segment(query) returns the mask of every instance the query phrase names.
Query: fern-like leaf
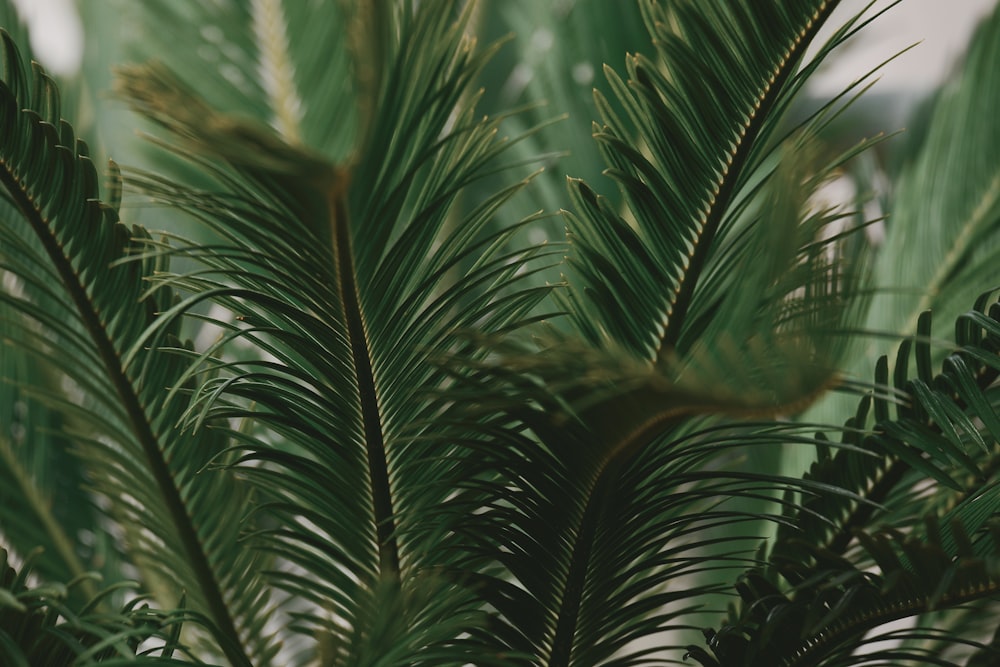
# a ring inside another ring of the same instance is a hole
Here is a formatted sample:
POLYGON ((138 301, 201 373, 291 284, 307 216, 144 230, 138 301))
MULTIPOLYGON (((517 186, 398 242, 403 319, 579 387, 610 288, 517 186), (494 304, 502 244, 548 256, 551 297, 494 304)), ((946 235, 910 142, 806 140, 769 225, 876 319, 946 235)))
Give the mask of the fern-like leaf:
MULTIPOLYGON (((843 487, 855 496, 819 494, 805 499, 788 524, 781 528, 767 559, 767 570, 750 572, 737 587, 744 602, 742 616, 709 636, 714 658, 697 649, 691 650, 705 665, 838 664, 856 650, 862 638, 886 623, 993 595, 998 586, 998 543, 993 518, 1000 504, 994 472, 1000 420, 987 390, 1000 373, 1000 304, 988 304, 985 295, 958 323, 960 349, 947 357, 939 374, 930 374, 930 319, 925 315, 917 326, 924 340, 902 345, 891 381, 885 358, 876 372, 876 393, 862 399, 856 417, 846 424, 835 455, 827 444, 805 479, 843 487), (908 380, 911 350, 916 352, 919 376, 908 380), (920 485, 934 484, 933 495, 920 485)), ((944 643, 950 635, 942 632, 935 640, 944 643)))
MULTIPOLYGON (((276 527, 258 532, 259 543, 294 565, 273 577, 310 607, 301 613, 301 629, 320 638, 317 650, 331 660, 412 664, 415 655, 429 664, 464 664, 469 661, 464 633, 485 622, 485 614, 451 567, 464 558, 452 542, 453 513, 446 508, 466 455, 455 447, 463 432, 434 426, 448 408, 435 394, 447 379, 439 361, 467 345, 466 330, 518 328, 549 290, 522 287, 516 276, 533 260, 544 262, 557 248, 507 249, 519 226, 494 234, 486 229, 496 212, 526 181, 491 195, 457 217, 457 199, 471 185, 500 168, 508 141, 496 139, 501 119, 478 118, 470 85, 492 50, 477 51, 465 34, 469 9, 462 1, 429 6, 404 3, 385 14, 373 7, 369 27, 388 37, 383 71, 373 73, 379 99, 353 161, 337 164, 291 143, 259 124, 248 124, 216 109, 159 65, 122 72, 121 91, 141 111, 179 137, 181 154, 203 165, 218 182, 218 192, 203 191, 141 173, 133 180, 150 196, 186 209, 215 229, 225 242, 210 249, 193 245, 176 251, 149 244, 149 258, 180 252, 198 261, 200 268, 187 274, 161 276, 160 286, 192 293, 164 316, 167 323, 209 299, 234 318, 210 318, 222 333, 218 342, 196 356, 186 378, 201 380, 204 367, 218 371, 202 382, 187 422, 194 427, 242 416, 255 426, 240 435, 238 470, 274 498, 263 510, 276 518, 276 527), (234 346, 242 341, 257 350, 249 359, 234 346)), ((148 339, 159 345, 166 327, 148 339)))
POLYGON ((79 452, 93 476, 97 493, 108 499, 112 514, 126 529, 126 546, 137 564, 153 575, 149 581, 170 580, 170 591, 180 581, 220 650, 234 664, 250 664, 274 653, 262 630, 266 595, 245 595, 248 587, 260 589, 255 555, 237 544, 240 525, 231 518, 246 512, 242 493, 222 474, 209 480, 197 474, 223 446, 222 441, 184 436, 174 428, 184 406, 166 401, 168 387, 174 386, 180 367, 169 357, 153 359, 154 351, 138 350, 134 364, 124 364, 130 348, 171 298, 166 292, 160 294, 166 303, 143 297, 143 277, 154 269, 152 264, 115 264, 142 246, 131 239, 146 235, 139 227, 130 231, 118 221, 118 210, 100 201, 97 176, 84 143, 75 139, 71 125, 61 119, 57 86, 36 66, 31 78, 24 71, 14 43, 4 34, 3 84, 0 88, 0 182, 34 238, 27 242, 24 227, 5 227, 2 234, 21 252, 4 266, 32 285, 36 275, 53 275, 63 292, 49 291, 50 300, 44 307, 29 298, 8 300, 20 313, 19 326, 35 332, 32 358, 62 373, 76 386, 67 394, 47 393, 46 402, 81 425, 72 433, 79 452), (183 545, 178 551, 162 548, 165 544, 183 545))

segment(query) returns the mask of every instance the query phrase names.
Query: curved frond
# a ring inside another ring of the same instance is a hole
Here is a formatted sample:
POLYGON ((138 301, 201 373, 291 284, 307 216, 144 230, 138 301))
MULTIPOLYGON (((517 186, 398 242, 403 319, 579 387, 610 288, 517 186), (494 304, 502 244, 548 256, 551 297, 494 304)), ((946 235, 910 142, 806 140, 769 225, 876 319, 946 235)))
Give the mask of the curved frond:
MULTIPOLYGON (((840 0, 659 0, 484 3, 473 0, 109 0, 80 6, 92 29, 117 28, 106 44, 91 35, 83 75, 65 90, 98 133, 121 124, 100 99, 107 66, 124 56, 140 63, 117 67, 115 97, 154 145, 124 177, 110 161, 105 185, 54 81, 0 30, 0 530, 0 663, 129 665, 219 662, 232 665, 639 667, 695 660, 705 666, 1000 665, 1000 635, 986 609, 1000 594, 1000 310, 995 294, 1000 188, 995 162, 999 9, 977 35, 961 78, 938 96, 922 151, 903 169, 883 247, 866 238, 865 212, 826 205, 821 192, 882 138, 825 143, 835 122, 868 89, 878 64, 832 100, 800 108, 807 81, 839 46, 902 0, 873 1, 815 44, 840 0), (514 173, 566 153, 586 163, 559 195, 549 174, 514 173), (873 330, 903 339, 895 355, 874 361, 874 383, 856 381, 873 330), (547 243, 545 215, 514 213, 533 200, 559 208, 567 243, 547 243), (833 387, 851 417, 809 422, 802 412, 833 387), (593 64, 635 48, 583 103, 593 64), (572 116, 562 125, 536 125, 539 93, 572 116), (476 40, 515 27, 512 60, 476 40), (806 475, 783 476, 792 449, 818 456, 806 475), (933 338, 929 308, 955 329, 954 344, 933 338), (164 225, 155 235, 121 216, 164 225)), ((15 20, 10 0, 0 0, 0 23, 15 20)))
MULTIPOLYGON (((45 401, 75 425, 71 437, 92 476, 94 488, 126 530, 125 543, 136 563, 159 578, 185 583, 194 611, 202 613, 211 634, 233 664, 252 664, 243 645, 247 641, 251 655, 269 656, 273 650, 262 632, 266 595, 231 597, 231 591, 260 587, 254 574, 257 556, 238 545, 239 523, 232 519, 245 513, 244 495, 221 473, 209 481, 198 474, 225 443, 209 438, 192 439, 174 429, 183 407, 166 401, 166 388, 174 386, 180 366, 168 356, 156 357, 151 350, 137 350, 141 362, 128 367, 122 361, 164 304, 142 296, 145 276, 155 267, 150 263, 114 264, 140 247, 131 237, 145 235, 142 229, 129 230, 119 222, 116 208, 99 200, 98 178, 85 144, 75 138, 71 126, 60 117, 58 89, 39 67, 28 77, 11 40, 4 34, 3 84, 0 89, 0 182, 22 219, 3 226, 4 269, 33 288, 5 301, 20 315, 11 321, 31 343, 25 348, 32 360, 64 375, 70 388, 55 394, 48 388, 45 401), (163 549, 163 544, 183 545, 178 551, 163 549)), ((166 291, 156 296, 171 300, 166 291)))
MULTIPOLYGON (((872 642, 886 638, 872 631, 892 621, 953 607, 994 594, 1000 587, 997 556, 1000 549, 994 518, 1000 509, 995 474, 1000 423, 991 386, 1000 374, 1000 304, 988 304, 985 296, 957 323, 958 350, 945 359, 940 374, 930 374, 930 320, 925 315, 917 326, 922 338, 902 344, 891 379, 885 358, 879 363, 874 394, 863 397, 856 416, 846 425, 836 453, 829 444, 804 479, 839 486, 857 495, 818 495, 802 499, 802 506, 780 530, 763 569, 749 572, 737 587, 743 600, 742 615, 708 637, 713 658, 694 648, 692 652, 706 665, 771 665, 854 664, 847 659, 857 650, 863 637, 872 642), (917 356, 918 376, 908 379, 911 351, 917 356)), ((950 635, 942 631, 935 641, 944 644, 950 635)))
POLYGON ((580 329, 597 345, 611 337, 641 358, 654 360, 685 352, 691 344, 688 315, 723 227, 735 224, 738 197, 761 165, 784 108, 799 85, 795 76, 809 42, 837 3, 821 0, 799 3, 675 3, 663 6, 650 2, 642 3, 659 57, 658 62, 637 54, 627 59, 627 82, 611 69, 606 69, 616 99, 626 110, 623 118, 598 96, 604 124, 594 129, 612 177, 618 180, 629 212, 623 216, 591 193, 582 183, 571 182, 577 213, 569 228, 574 250, 572 263, 579 282, 570 308, 580 329))
MULTIPOLYGON (((724 499, 761 501, 777 489, 801 488, 794 481, 765 474, 719 471, 706 480, 696 470, 715 467, 739 445, 712 435, 703 418, 771 416, 798 412, 832 382, 840 335, 856 319, 863 267, 853 266, 839 252, 850 231, 824 241, 840 215, 809 209, 809 196, 836 166, 868 145, 864 143, 822 167, 809 142, 815 123, 778 141, 774 137, 783 111, 809 71, 863 19, 855 16, 807 65, 800 62, 806 45, 832 6, 822 3, 643 6, 662 59, 629 58, 629 84, 608 73, 628 117, 627 125, 598 97, 607 125, 596 134, 625 198, 624 212, 579 181, 569 183, 578 217, 570 217, 571 290, 566 307, 587 343, 559 333, 526 350, 505 350, 460 379, 475 410, 503 410, 511 422, 503 446, 473 447, 501 472, 498 480, 470 484, 490 498, 488 511, 473 517, 468 533, 502 534, 499 547, 483 546, 510 576, 483 579, 483 595, 503 616, 492 629, 500 645, 544 665, 647 664, 656 658, 631 644, 639 638, 685 625, 683 602, 714 590, 697 583, 710 553, 718 558, 712 568, 738 563, 738 537, 716 537, 710 529, 768 519, 764 511, 733 509, 724 499), (716 80, 738 70, 740 77, 716 80)), ((837 485, 821 483, 825 494, 837 485)))

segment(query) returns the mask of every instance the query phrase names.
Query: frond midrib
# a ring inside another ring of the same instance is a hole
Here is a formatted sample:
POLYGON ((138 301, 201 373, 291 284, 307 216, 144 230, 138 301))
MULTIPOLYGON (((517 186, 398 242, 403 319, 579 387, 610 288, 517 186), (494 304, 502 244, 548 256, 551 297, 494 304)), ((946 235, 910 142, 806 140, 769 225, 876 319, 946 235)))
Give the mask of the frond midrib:
MULTIPOLYGON (((707 261, 712 242, 741 180, 741 172, 756 147, 756 141, 769 119, 770 112, 777 103, 786 81, 792 76, 808 45, 838 3, 832 0, 822 4, 792 42, 752 107, 743 130, 724 165, 699 233, 694 236, 694 248, 687 270, 681 274, 676 290, 670 320, 662 336, 655 355, 659 360, 671 354, 682 333, 684 319, 693 297, 699 274, 707 261)), ((549 667, 566 667, 571 663, 572 647, 589 561, 589 542, 593 540, 600 514, 599 497, 610 488, 615 471, 669 422, 684 415, 667 410, 653 415, 609 449, 609 453, 599 465, 585 495, 584 508, 571 541, 571 557, 556 617, 549 667)))
POLYGON ((827 0, 816 10, 808 23, 792 41, 781 60, 772 72, 772 76, 749 109, 748 118, 725 159, 720 175, 713 188, 715 194, 709 198, 700 231, 691 238, 693 247, 687 269, 680 274, 671 302, 670 316, 662 333, 654 358, 662 362, 671 354, 682 335, 687 312, 691 305, 700 275, 706 264, 713 240, 723 221, 732 199, 738 193, 737 187, 742 181, 742 171, 756 147, 756 141, 770 118, 770 113, 777 103, 786 82, 795 71, 809 44, 837 5, 840 0, 827 0))
POLYGON ((346 332, 357 383, 360 412, 369 477, 381 576, 399 577, 400 559, 395 532, 394 511, 380 406, 366 324, 359 293, 351 239, 347 201, 346 175, 337 173, 327 195, 336 286, 343 310, 346 332))

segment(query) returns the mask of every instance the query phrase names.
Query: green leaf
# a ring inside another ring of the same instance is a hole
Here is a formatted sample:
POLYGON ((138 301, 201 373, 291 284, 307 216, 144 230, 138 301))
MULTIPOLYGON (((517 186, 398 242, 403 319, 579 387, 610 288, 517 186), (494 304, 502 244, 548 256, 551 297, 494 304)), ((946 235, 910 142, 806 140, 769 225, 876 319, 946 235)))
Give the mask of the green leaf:
MULTIPOLYGON (((185 619, 182 614, 155 611, 143 605, 131 604, 112 612, 95 612, 91 605, 70 606, 66 601, 72 590, 87 581, 82 577, 67 585, 47 583, 29 585, 27 576, 38 553, 30 554, 26 563, 17 570, 11 566, 6 549, 0 549, 0 657, 5 665, 54 665, 58 664, 89 665, 95 664, 164 665, 190 664, 170 659, 168 653, 158 650, 136 653, 140 643, 152 639, 169 639, 170 635, 178 633, 185 619)), ((110 592, 106 590, 100 594, 105 597, 110 592)))
POLYGON ((765 474, 719 472, 708 480, 696 471, 730 454, 736 440, 713 439, 703 420, 725 416, 759 417, 799 410, 832 379, 828 359, 836 357, 831 339, 810 339, 810 333, 836 331, 849 321, 854 275, 831 270, 827 253, 836 255, 836 243, 822 243, 820 232, 834 217, 827 211, 806 213, 806 199, 826 173, 811 160, 808 135, 789 138, 785 163, 778 170, 765 161, 779 113, 798 84, 794 76, 802 50, 831 6, 821 3, 806 8, 677 5, 670 10, 643 4, 662 61, 630 57, 628 85, 609 72, 613 90, 629 117, 626 125, 600 99, 606 125, 598 134, 612 176, 622 184, 627 214, 577 180, 569 184, 578 214, 570 219, 574 291, 564 303, 586 343, 564 334, 539 335, 539 345, 504 349, 467 378, 470 403, 481 409, 504 409, 512 425, 505 444, 482 450, 502 472, 498 481, 481 483, 492 498, 478 531, 504 535, 493 556, 514 578, 485 584, 486 597, 505 617, 499 644, 550 665, 628 664, 642 659, 630 643, 647 632, 679 627, 686 610, 680 601, 712 592, 713 584, 676 594, 666 584, 740 559, 726 551, 742 536, 716 537, 710 531, 719 525, 766 520, 766 515, 738 508, 795 483, 765 474), (740 79, 711 79, 738 70, 740 79), (684 304, 671 314, 669 300, 684 304))
POLYGON ((164 400, 180 369, 175 360, 144 349, 137 353, 145 362, 129 369, 121 362, 163 305, 142 296, 144 274, 152 271, 153 264, 113 264, 135 250, 131 235, 144 236, 142 229, 127 230, 118 220, 118 212, 100 201, 96 172, 87 155, 87 146, 74 138, 71 126, 60 118, 57 86, 37 67, 29 80, 10 38, 3 32, 5 82, 0 88, 0 182, 24 221, 1 229, 5 243, 4 266, 26 283, 34 285, 34 271, 57 279, 62 291, 51 290, 43 304, 28 298, 6 300, 20 315, 13 323, 33 335, 32 356, 60 372, 75 386, 68 393, 43 387, 48 404, 80 421, 71 434, 91 475, 97 495, 109 499, 112 513, 126 528, 125 541, 137 565, 168 580, 184 582, 221 649, 234 664, 252 664, 242 644, 247 639, 251 655, 272 655, 267 639, 260 639, 264 616, 257 597, 229 599, 227 591, 260 587, 254 575, 259 558, 238 544, 239 522, 232 519, 246 512, 245 495, 221 474, 192 486, 197 474, 224 444, 179 433, 174 426, 184 407, 164 400), (161 549, 161 544, 181 544, 177 551, 161 549), (24 254, 9 255, 10 247, 24 254))
POLYGON ((501 169, 509 140, 496 138, 501 119, 478 117, 470 86, 492 49, 478 51, 466 36, 468 9, 457 1, 442 6, 397 9, 365 19, 389 23, 369 27, 390 36, 381 70, 370 74, 380 84, 369 131, 352 163, 334 165, 262 127, 233 122, 160 66, 125 70, 121 88, 136 106, 179 138, 178 153, 203 165, 219 185, 219 192, 203 191, 138 172, 133 181, 154 198, 187 210, 213 228, 225 242, 210 249, 192 245, 175 250, 149 242, 146 260, 181 253, 198 262, 191 272, 159 276, 153 289, 180 289, 191 295, 163 314, 161 330, 148 332, 146 343, 160 346, 173 321, 211 299, 226 315, 204 318, 223 333, 217 343, 196 355, 182 380, 199 383, 186 424, 227 429, 222 419, 243 418, 249 426, 230 435, 239 442, 236 470, 273 499, 260 509, 275 522, 256 533, 256 544, 312 575, 304 580, 295 568, 272 573, 277 583, 312 606, 301 614, 301 631, 320 637, 319 650, 344 663, 404 664, 415 654, 433 664, 466 664, 470 659, 463 635, 486 620, 476 598, 450 578, 440 585, 453 595, 445 605, 426 588, 463 558, 448 527, 460 515, 447 507, 468 454, 456 449, 469 427, 437 428, 436 420, 450 421, 450 401, 436 394, 448 377, 439 360, 468 347, 465 331, 518 328, 549 290, 522 286, 520 278, 545 265, 558 248, 508 249, 519 224, 498 233, 487 230, 498 209, 528 183, 525 179, 460 211, 457 202, 470 185, 501 169), (385 605, 399 609, 397 618, 380 615, 385 605), (246 355, 236 346, 249 343, 257 352, 246 355))
MULTIPOLYGON (((838 486, 849 493, 803 495, 799 509, 792 506, 789 523, 780 525, 762 571, 756 565, 744 575, 748 583, 737 585, 744 605, 708 642, 714 657, 694 650, 704 664, 808 664, 837 659, 856 651, 862 636, 885 638, 893 633, 877 634, 881 625, 903 618, 923 616, 932 610, 956 606, 992 594, 997 588, 998 545, 991 528, 998 507, 995 481, 987 481, 996 462, 995 439, 988 446, 984 436, 996 419, 989 388, 997 376, 996 308, 980 298, 978 316, 970 312, 965 319, 980 323, 977 333, 960 326, 966 345, 945 360, 942 373, 905 382, 909 345, 901 346, 898 378, 907 391, 894 395, 895 405, 876 397, 883 405, 870 432, 866 427, 872 395, 864 396, 855 418, 844 426, 841 444, 826 446, 803 480, 838 486)), ((960 640, 942 630, 940 634, 925 637, 943 645, 960 640)), ((888 378, 888 363, 881 362, 876 377, 883 386, 888 378)), ((897 638, 917 641, 921 636, 902 633, 897 638)), ((923 317, 921 329, 929 329, 929 318, 923 317)))
POLYGON ((596 134, 612 177, 619 181, 629 213, 623 216, 582 188, 576 199, 579 216, 570 226, 574 268, 581 278, 570 306, 578 326, 597 345, 610 336, 642 358, 654 360, 686 352, 685 331, 692 326, 688 314, 713 252, 718 252, 716 237, 734 224, 740 196, 767 153, 766 148, 789 97, 798 87, 795 77, 807 44, 836 3, 820 1, 814 3, 755 5, 730 4, 706 6, 684 3, 663 7, 647 2, 641 3, 661 61, 668 69, 665 75, 656 62, 642 56, 631 56, 627 62, 627 82, 611 69, 606 70, 614 95, 626 112, 622 118, 598 95, 603 121, 596 134), (622 294, 606 294, 611 285, 622 294))

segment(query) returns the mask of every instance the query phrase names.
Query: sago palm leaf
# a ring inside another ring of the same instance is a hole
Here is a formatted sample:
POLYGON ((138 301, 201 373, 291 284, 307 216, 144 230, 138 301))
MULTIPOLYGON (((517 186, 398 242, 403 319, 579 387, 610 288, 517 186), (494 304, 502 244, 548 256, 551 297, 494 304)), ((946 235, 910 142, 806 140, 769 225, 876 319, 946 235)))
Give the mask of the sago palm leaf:
MULTIPOLYGON (((496 189, 492 179, 515 163, 505 117, 482 117, 475 88, 494 49, 474 45, 475 2, 271 0, 201 2, 109 0, 131 28, 130 55, 170 57, 120 69, 118 93, 153 126, 167 176, 131 169, 127 180, 156 204, 187 215, 212 233, 207 244, 184 239, 174 226, 159 237, 119 223, 120 178, 113 164, 105 204, 86 147, 61 118, 56 87, 39 69, 29 78, 7 36, 0 99, 0 252, 2 333, 17 343, 18 357, 0 417, 21 423, 11 402, 27 398, 60 426, 90 486, 72 496, 108 508, 106 518, 84 513, 59 527, 44 503, 51 487, 29 448, 49 440, 0 440, 0 480, 24 489, 2 507, 40 521, 5 520, 0 537, 55 547, 44 573, 57 580, 87 569, 59 532, 114 525, 115 543, 167 612, 150 614, 98 596, 101 615, 53 587, 25 588, 1 566, 0 660, 171 664, 180 652, 233 664, 636 666, 680 661, 686 650, 703 664, 850 665, 869 637, 902 640, 898 647, 875 646, 871 661, 935 660, 928 647, 952 638, 925 614, 994 593, 998 578, 996 412, 1000 311, 983 300, 958 322, 957 350, 935 375, 928 315, 915 318, 916 337, 876 367, 876 388, 843 429, 764 420, 796 413, 838 380, 834 368, 862 301, 864 264, 852 216, 814 206, 814 192, 868 142, 832 156, 814 139, 839 101, 792 129, 784 113, 820 63, 869 19, 854 16, 807 60, 806 51, 839 2, 832 0, 637 1, 656 57, 628 56, 624 75, 607 68, 594 145, 621 197, 571 178, 565 287, 544 285, 561 246, 516 244, 535 217, 512 224, 500 218, 531 178, 496 189), (724 591, 716 572, 747 572, 736 588, 744 603, 702 650, 677 635, 703 623, 703 605, 724 591), (821 460, 802 480, 757 471, 745 461, 784 445, 817 446, 821 460), (913 615, 923 626, 879 635, 882 623, 913 615), (773 549, 757 549, 765 520, 777 525, 773 549), (33 656, 6 626, 42 650, 33 656), (284 654, 270 629, 286 629, 284 654)), ((943 234, 952 249, 931 287, 970 285, 961 265, 988 266, 993 182, 968 179, 977 206, 946 197, 967 231, 943 234)), ((981 663, 994 656, 986 633, 967 640, 981 663)), ((975 151, 931 133, 936 154, 975 151)), ((969 60, 984 77, 992 46, 969 60)), ((912 183, 936 182, 923 161, 912 183)))
MULTIPOLYGON (((32 384, 53 386, 60 380, 56 373, 48 373, 20 350, 38 333, 25 330, 18 322, 17 308, 8 306, 8 301, 30 291, 33 299, 45 300, 47 288, 39 285, 42 274, 35 274, 36 280, 24 282, 16 276, 31 270, 19 261, 23 239, 7 236, 0 239, 4 261, 19 264, 12 270, 0 265, 4 288, 0 293, 0 327, 5 342, 0 350, 1 404, 0 425, 4 434, 0 441, 0 504, 3 508, 0 531, 8 545, 32 545, 44 548, 34 562, 33 571, 48 581, 68 581, 79 577, 103 560, 110 567, 103 572, 110 575, 117 561, 109 551, 115 548, 94 529, 98 513, 83 490, 84 476, 78 460, 69 453, 71 442, 59 432, 61 417, 33 395, 32 384), (73 535, 93 535, 93 550, 88 554, 79 553, 73 535)), ((8 26, 17 43, 27 44, 27 34, 10 3, 0 3, 0 25, 8 26)), ((5 193, 0 208, 4 229, 19 227, 20 214, 5 193)), ((92 595, 96 592, 89 578, 82 578, 81 585, 73 588, 72 595, 92 595)))
MULTIPOLYGON (((503 614, 492 630, 501 646, 543 665, 645 664, 656 660, 631 642, 686 623, 690 611, 682 602, 709 590, 695 583, 711 553, 726 565, 739 547, 712 536, 711 527, 760 517, 724 503, 723 498, 758 499, 785 482, 753 473, 696 472, 737 445, 698 421, 704 415, 762 416, 800 409, 830 378, 828 363, 806 332, 841 327, 855 289, 851 272, 830 270, 837 243, 822 243, 820 231, 836 218, 828 211, 810 211, 805 201, 827 172, 812 160, 808 134, 788 139, 783 169, 766 167, 781 113, 799 86, 802 52, 833 4, 811 3, 642 5, 661 60, 629 57, 629 84, 608 72, 617 98, 629 115, 627 126, 598 98, 607 125, 597 132, 612 174, 623 186, 626 214, 576 180, 569 185, 577 210, 569 221, 571 260, 569 314, 587 342, 559 333, 521 354, 509 351, 463 377, 474 405, 506 409, 513 427, 502 447, 484 448, 480 456, 503 471, 499 482, 483 482, 484 492, 495 494, 489 510, 469 522, 483 521, 482 535, 501 534, 493 553, 509 577, 483 580, 484 597, 503 614)), ((851 30, 852 21, 820 53, 821 58, 851 30)))
MULTIPOLYGON (((724 498, 738 498, 751 503, 795 482, 747 472, 729 473, 717 466, 746 442, 732 433, 715 431, 699 418, 714 415, 757 417, 799 409, 830 376, 822 363, 809 367, 809 352, 795 336, 758 339, 749 346, 700 351, 673 377, 624 351, 595 348, 553 331, 542 348, 518 351, 500 347, 498 360, 486 360, 475 373, 459 376, 466 387, 461 399, 476 412, 503 409, 513 424, 506 440, 495 438, 476 449, 486 471, 493 465, 502 471, 498 481, 468 482, 492 498, 489 511, 472 517, 466 532, 484 535, 482 550, 489 551, 490 534, 502 536, 492 553, 514 579, 482 579, 483 596, 503 614, 502 631, 493 630, 510 651, 534 656, 537 664, 643 664, 643 655, 624 650, 634 641, 690 622, 683 602, 715 588, 692 584, 702 572, 739 561, 737 546, 712 534, 718 527, 767 518, 724 498), (774 351, 780 344, 790 360, 786 366, 774 351)), ((770 199, 773 224, 791 239, 801 215, 799 205, 770 199)), ((778 300, 763 313, 792 322, 802 318, 802 305, 778 300)), ((815 271, 817 265, 795 265, 802 256, 793 252, 790 263, 764 264, 791 277, 797 268, 815 271)), ((775 288, 764 276, 757 276, 748 262, 761 256, 750 251, 744 276, 775 288)), ((815 292, 811 304, 825 318, 824 294, 815 292)), ((764 297, 747 288, 746 298, 764 297)), ((762 247, 749 241, 748 250, 762 247)))
MULTIPOLYGON (((597 100, 604 119, 595 136, 604 149, 610 175, 620 182, 630 215, 623 217, 607 210, 583 183, 572 182, 579 214, 570 227, 574 248, 573 265, 580 278, 573 302, 578 326, 598 345, 610 335, 641 358, 664 359, 691 346, 692 323, 688 313, 713 254, 718 252, 717 236, 736 221, 740 208, 734 205, 763 161, 784 109, 803 80, 796 76, 807 44, 834 7, 836 2, 696 5, 688 2, 667 6, 643 2, 646 20, 666 70, 641 54, 627 58, 628 82, 608 68, 607 74, 625 114, 622 118, 599 96, 597 100)), ((819 53, 822 58, 834 44, 829 44, 819 53)))
MULTIPOLYGON (((220 329, 220 340, 193 362, 192 380, 207 366, 220 372, 197 392, 189 421, 194 427, 234 416, 251 417, 257 428, 240 434, 239 472, 262 486, 275 500, 263 509, 278 522, 258 535, 262 545, 291 563, 274 578, 311 607, 302 611, 300 629, 319 638, 319 655, 337 664, 464 664, 470 661, 465 633, 477 624, 478 604, 452 566, 464 556, 453 545, 452 518, 443 503, 454 494, 465 455, 455 447, 464 433, 448 428, 447 405, 434 394, 447 379, 440 359, 469 344, 466 330, 500 331, 528 319, 546 290, 519 287, 517 278, 531 258, 543 259, 556 250, 509 251, 505 247, 518 226, 498 234, 483 234, 495 211, 524 184, 513 185, 456 216, 456 200, 468 185, 502 167, 498 161, 509 142, 496 139, 498 119, 477 119, 469 87, 489 52, 477 52, 464 34, 468 15, 460 1, 432 6, 389 2, 366 18, 386 51, 369 62, 382 64, 359 89, 379 81, 369 123, 349 163, 335 164, 336 152, 308 152, 265 128, 215 109, 161 66, 125 69, 120 89, 137 107, 180 139, 180 153, 202 163, 218 184, 218 192, 201 191, 138 173, 135 182, 156 199, 183 207, 215 229, 226 243, 214 247, 149 248, 150 256, 180 253, 198 261, 202 268, 161 281, 193 294, 166 315, 179 316, 208 298, 236 317, 211 319, 220 329), (234 345, 249 342, 260 354, 251 360, 234 345)), ((304 105, 328 111, 327 122, 337 123, 337 107, 325 108, 321 91, 299 90, 304 105)))
MULTIPOLYGON (((163 304, 142 296, 144 275, 154 268, 149 264, 111 265, 133 252, 132 233, 117 218, 117 205, 100 202, 96 173, 83 143, 76 140, 70 125, 61 119, 56 85, 38 68, 29 78, 9 37, 3 36, 2 134, 0 178, 8 197, 23 219, 2 229, 6 250, 4 268, 33 289, 23 291, 26 298, 6 300, 20 313, 14 324, 23 328, 19 338, 33 341, 23 349, 34 362, 64 374, 68 388, 64 393, 47 392, 44 400, 74 425, 72 435, 80 457, 87 463, 97 495, 103 496, 125 532, 125 544, 136 564, 150 574, 150 584, 170 582, 172 592, 178 582, 189 592, 192 612, 200 615, 214 642, 233 664, 251 664, 274 653, 262 630, 267 598, 252 573, 260 566, 256 556, 238 546, 239 518, 247 511, 243 495, 225 475, 198 474, 224 444, 211 438, 192 439, 174 429, 184 407, 166 402, 163 388, 173 385, 181 368, 172 358, 153 359, 151 350, 134 350, 132 366, 122 363, 170 295, 162 292, 163 304)), ((113 170, 111 193, 121 189, 113 170)))
MULTIPOLYGON (((803 499, 802 507, 779 532, 762 571, 752 570, 738 587, 744 603, 742 617, 709 636, 714 657, 693 649, 705 665, 770 665, 855 664, 850 657, 865 635, 873 643, 891 636, 871 633, 886 623, 994 595, 998 585, 1000 547, 993 518, 1000 507, 995 476, 1000 419, 990 387, 1000 373, 1000 307, 984 298, 957 322, 957 350, 946 359, 940 374, 931 375, 930 318, 922 317, 917 328, 924 339, 902 345, 890 380, 888 360, 882 358, 876 376, 876 393, 862 399, 856 416, 846 424, 835 454, 828 443, 805 478, 855 491, 857 497, 821 495, 803 499), (916 358, 917 378, 908 378, 911 350, 916 358)), ((935 642, 972 640, 949 635, 939 618, 935 642)), ((924 639, 919 632, 890 631, 894 640, 924 639)), ((884 654, 902 660, 908 649, 905 645, 884 654)), ((873 658, 858 656, 857 665, 873 658)))

